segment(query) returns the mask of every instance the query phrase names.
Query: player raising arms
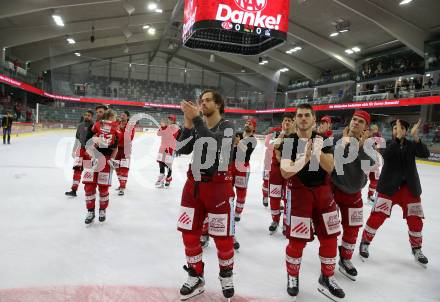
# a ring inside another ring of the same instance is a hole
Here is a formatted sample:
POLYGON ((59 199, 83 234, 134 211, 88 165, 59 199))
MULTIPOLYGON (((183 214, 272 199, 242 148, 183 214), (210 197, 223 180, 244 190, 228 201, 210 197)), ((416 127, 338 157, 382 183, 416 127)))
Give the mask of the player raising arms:
POLYGON ((418 134, 421 121, 419 120, 412 128, 410 132, 413 140, 406 139, 407 131, 409 127, 409 123, 403 120, 396 120, 391 123, 392 129, 392 140, 387 142, 387 146, 383 153, 384 163, 377 187, 377 199, 373 208, 370 216, 364 228, 360 250, 361 257, 365 259, 369 257, 369 246, 373 239, 377 231, 384 222, 391 214, 392 207, 397 204, 403 209, 403 218, 407 220, 409 239, 413 254, 417 262, 424 266, 428 264, 428 260, 421 251, 422 243, 422 233, 424 213, 422 208, 420 196, 422 192, 420 181, 416 165, 416 157, 423 158, 428 158, 430 153, 426 145, 420 139, 418 134))

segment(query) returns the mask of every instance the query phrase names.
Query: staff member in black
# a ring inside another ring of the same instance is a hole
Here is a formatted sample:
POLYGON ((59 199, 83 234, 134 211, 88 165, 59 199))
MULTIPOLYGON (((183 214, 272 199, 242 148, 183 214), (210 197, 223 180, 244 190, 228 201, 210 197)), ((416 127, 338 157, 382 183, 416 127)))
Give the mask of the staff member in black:
POLYGON ((10 144, 11 131, 12 127, 13 119, 11 112, 8 111, 5 116, 4 115, 2 119, 3 137, 3 144, 6 144, 6 135, 7 137, 7 143, 10 144))

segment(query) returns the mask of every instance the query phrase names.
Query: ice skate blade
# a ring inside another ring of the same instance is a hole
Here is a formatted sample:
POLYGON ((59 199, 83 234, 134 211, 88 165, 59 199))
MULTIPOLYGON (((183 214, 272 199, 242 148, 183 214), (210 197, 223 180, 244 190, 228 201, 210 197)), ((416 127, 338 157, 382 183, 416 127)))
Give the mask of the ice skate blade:
POLYGON ((366 258, 362 256, 359 254, 359 256, 362 262, 364 262, 364 263, 368 262, 368 258, 366 258))
POLYGON ((339 266, 339 270, 341 273, 342 274, 349 279, 353 281, 356 281, 356 276, 352 276, 345 271, 345 270, 340 267, 339 266))
POLYGON ((319 292, 329 299, 335 302, 338 302, 343 301, 343 298, 339 298, 335 296, 334 296, 329 292, 327 288, 326 288, 321 285, 319 285, 318 290, 319 292))
POLYGON ((425 269, 427 269, 427 264, 420 263, 414 256, 414 258, 415 262, 419 265, 425 269))
POLYGON ((181 301, 186 301, 190 299, 203 293, 204 291, 204 287, 200 287, 202 288, 197 288, 194 292, 188 295, 184 296, 181 295, 180 300, 181 301))
POLYGON ((271 236, 277 233, 277 230, 273 231, 269 231, 269 235, 271 236))

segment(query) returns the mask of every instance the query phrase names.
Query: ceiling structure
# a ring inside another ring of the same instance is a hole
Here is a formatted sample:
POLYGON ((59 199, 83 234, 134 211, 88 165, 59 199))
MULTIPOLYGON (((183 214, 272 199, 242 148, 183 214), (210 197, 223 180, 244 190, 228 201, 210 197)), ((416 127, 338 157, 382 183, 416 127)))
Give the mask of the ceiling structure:
POLYGON ((317 80, 325 70, 355 71, 356 60, 364 58, 373 53, 401 46, 405 46, 423 57, 424 42, 440 34, 440 20, 437 15, 440 10, 440 0, 414 0, 408 5, 399 5, 400 0, 291 0, 288 40, 285 44, 264 54, 269 60, 269 64, 262 66, 258 64, 258 56, 245 57, 217 53, 215 62, 210 62, 210 52, 200 52, 182 48, 180 40, 183 14, 183 0, 15 0, 3 2, 0 12, 0 46, 6 50, 9 57, 17 58, 23 62, 30 62, 31 70, 37 73, 52 68, 56 68, 84 62, 88 58, 100 58, 107 59, 132 54, 148 54, 152 60, 160 52, 166 54, 169 61, 174 56, 213 71, 226 71, 239 74, 243 67, 251 73, 256 73, 261 76, 253 80, 241 80, 256 87, 263 87, 266 79, 272 79, 280 68, 286 67, 290 70, 280 76, 280 84, 286 86, 290 80, 306 79, 317 80), (330 38, 336 24, 349 24, 349 31, 330 38), (63 17, 64 27, 57 26, 52 17, 53 13, 63 17), (357 46, 362 50, 358 53, 347 54, 345 50, 357 46), (162 12, 151 11, 148 6, 152 2, 156 3, 162 12), (302 47, 299 51, 289 54, 285 52, 295 47, 302 47), (155 33, 150 35, 144 26, 154 27, 155 33), (66 42, 66 38, 72 38, 77 42, 71 45, 66 42), (91 43, 92 27, 95 40, 91 43), (81 57, 76 56, 75 52, 81 53, 81 57))

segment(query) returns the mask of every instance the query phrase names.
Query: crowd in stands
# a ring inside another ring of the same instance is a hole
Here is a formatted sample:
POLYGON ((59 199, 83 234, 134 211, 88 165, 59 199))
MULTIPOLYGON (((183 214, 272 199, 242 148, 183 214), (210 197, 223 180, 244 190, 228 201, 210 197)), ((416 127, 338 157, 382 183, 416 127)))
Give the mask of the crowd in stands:
MULTIPOLYGON (((109 98, 135 100, 143 102, 172 103, 177 103, 184 99, 193 99, 200 93, 201 85, 195 85, 171 82, 150 81, 135 79, 128 80, 127 78, 112 78, 111 82, 106 78, 97 76, 93 76, 88 83, 83 86, 78 85, 70 88, 76 95, 85 96, 99 96, 109 98)), ((66 88, 59 84, 58 83, 57 87, 64 90, 58 92, 65 92, 66 88)), ((205 86, 202 88, 215 88, 205 86)))
POLYGON ((424 61, 421 57, 414 53, 410 52, 407 52, 396 55, 382 56, 371 60, 362 64, 359 76, 360 81, 375 79, 406 74, 418 74, 424 72, 424 61))

